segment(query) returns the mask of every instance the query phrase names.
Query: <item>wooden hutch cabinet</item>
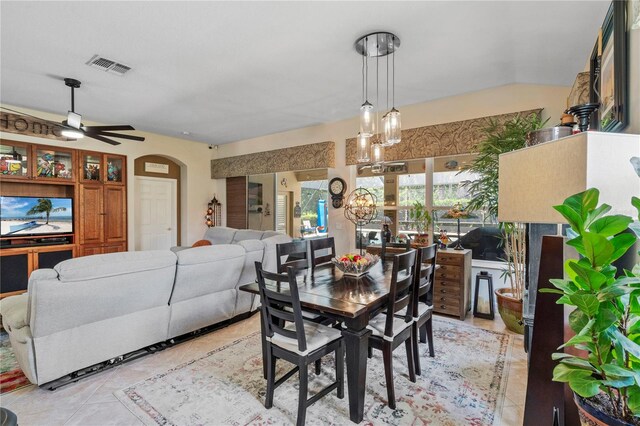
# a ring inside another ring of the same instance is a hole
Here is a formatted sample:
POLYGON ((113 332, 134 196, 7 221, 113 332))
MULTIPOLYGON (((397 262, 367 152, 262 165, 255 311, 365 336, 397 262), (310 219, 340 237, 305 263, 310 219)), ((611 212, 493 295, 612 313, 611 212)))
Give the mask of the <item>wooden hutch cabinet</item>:
POLYGON ((107 154, 96 152, 80 151, 79 173, 80 177, 79 192, 79 256, 127 251, 127 211, 126 174, 126 157, 112 154, 107 154))
MULTIPOLYGON (((127 207, 126 156, 86 151, 0 139, 0 197, 63 198, 72 200, 72 218, 66 218, 72 225, 71 230, 41 234, 10 229, 11 223, 4 223, 0 243, 0 298, 23 292, 27 289, 28 277, 34 269, 51 267, 63 260, 77 256, 127 251, 127 207)), ((28 222, 32 216, 27 215, 14 222, 28 222)), ((2 212, 7 212, 5 205, 2 212)))

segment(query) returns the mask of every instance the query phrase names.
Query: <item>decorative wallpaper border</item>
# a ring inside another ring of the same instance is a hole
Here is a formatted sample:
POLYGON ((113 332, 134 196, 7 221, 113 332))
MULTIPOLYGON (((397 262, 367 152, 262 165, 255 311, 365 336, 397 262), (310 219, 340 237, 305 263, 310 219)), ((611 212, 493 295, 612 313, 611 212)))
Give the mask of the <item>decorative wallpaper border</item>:
POLYGON ((216 179, 266 173, 306 170, 321 168, 335 168, 335 142, 331 141, 317 143, 243 155, 211 160, 211 178, 216 179))
MULTIPOLYGON (((492 120, 501 124, 519 115, 526 116, 532 113, 541 114, 542 108, 534 109, 473 119, 433 125, 410 129, 402 130, 402 140, 399 144, 386 148, 384 153, 385 161, 407 160, 470 153, 474 152, 474 147, 482 138, 483 131, 492 120)), ((356 138, 346 139, 346 165, 352 165, 358 164, 356 157, 356 138)))

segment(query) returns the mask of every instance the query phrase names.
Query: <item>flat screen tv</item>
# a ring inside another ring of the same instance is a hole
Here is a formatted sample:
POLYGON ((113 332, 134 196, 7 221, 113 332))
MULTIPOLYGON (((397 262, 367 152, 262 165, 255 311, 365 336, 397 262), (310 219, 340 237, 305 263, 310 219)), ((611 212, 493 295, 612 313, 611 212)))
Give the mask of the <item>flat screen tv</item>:
POLYGON ((14 237, 48 235, 69 234, 73 233, 73 202, 72 198, 50 197, 0 196, 0 237, 14 237))

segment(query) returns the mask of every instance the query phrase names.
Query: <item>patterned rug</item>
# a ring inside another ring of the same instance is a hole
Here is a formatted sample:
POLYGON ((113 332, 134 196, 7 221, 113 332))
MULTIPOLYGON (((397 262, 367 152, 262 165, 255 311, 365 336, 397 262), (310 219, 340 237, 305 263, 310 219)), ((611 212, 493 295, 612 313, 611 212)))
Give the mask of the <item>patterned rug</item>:
MULTIPOLYGON (((488 331, 457 322, 436 319, 434 321, 435 358, 428 357, 427 344, 420 344, 422 372, 416 384, 409 382, 404 345, 394 351, 394 369, 397 410, 388 408, 381 351, 374 350, 374 356, 368 363, 364 419, 364 424, 421 425, 492 425, 501 412, 505 394, 511 336, 503 333, 488 331)), ((298 397, 297 374, 275 390, 273 409, 267 410, 263 407, 266 384, 263 376, 259 333, 254 333, 227 346, 114 393, 145 425, 200 425, 204 424, 259 425, 295 423, 298 397)), ((334 391, 308 408, 306 417, 308 425, 350 425, 347 392, 345 387, 345 399, 339 400, 334 391)), ((325 357, 322 375, 309 374, 310 397, 334 379, 333 360, 325 357)), ((279 361, 277 377, 289 370, 286 362, 279 361)))
POLYGON ((7 393, 29 385, 31 384, 18 365, 13 351, 11 347, 8 334, 3 329, 0 333, 0 394, 7 393))

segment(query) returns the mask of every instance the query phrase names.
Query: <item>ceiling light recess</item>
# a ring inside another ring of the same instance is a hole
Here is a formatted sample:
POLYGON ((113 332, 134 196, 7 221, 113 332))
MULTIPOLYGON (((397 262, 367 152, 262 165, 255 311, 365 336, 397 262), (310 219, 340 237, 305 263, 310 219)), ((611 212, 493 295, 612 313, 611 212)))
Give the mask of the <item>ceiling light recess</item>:
POLYGON ((360 131, 357 137, 357 161, 364 163, 372 161, 376 167, 371 168, 375 171, 383 170, 384 155, 383 147, 398 144, 401 140, 401 120, 400 113, 395 107, 395 51, 400 47, 400 40, 395 34, 388 32, 375 32, 360 37, 355 43, 355 51, 362 56, 362 104, 360 110, 360 131), (382 118, 382 126, 380 126, 379 115, 381 108, 379 101, 379 57, 386 57, 386 112, 382 118), (375 105, 370 102, 368 89, 369 77, 368 66, 369 58, 376 58, 376 94, 375 105), (389 54, 392 58, 391 91, 389 89, 389 54), (389 109, 390 92, 392 103, 391 109, 389 109))

